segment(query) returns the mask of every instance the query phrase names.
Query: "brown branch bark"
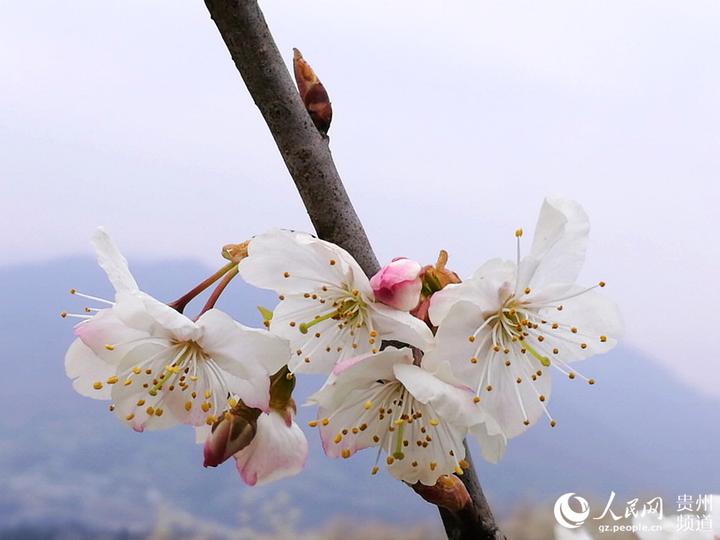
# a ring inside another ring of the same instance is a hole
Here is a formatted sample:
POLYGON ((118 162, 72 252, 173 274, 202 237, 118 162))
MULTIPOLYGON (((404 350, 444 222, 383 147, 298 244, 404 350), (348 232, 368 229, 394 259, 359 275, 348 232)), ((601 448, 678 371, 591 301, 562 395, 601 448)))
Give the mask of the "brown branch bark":
MULTIPOLYGON (((379 266, 366 234, 346 192, 332 158, 327 139, 318 132, 303 104, 271 34, 256 0, 205 0, 206 5, 254 101, 264 118, 301 196, 311 220, 319 237, 340 245, 353 255, 368 275, 375 273, 379 266)), ((471 496, 471 504, 459 512, 440 511, 449 540, 492 539, 504 538, 498 531, 494 518, 481 489, 468 451, 466 451, 470 467, 461 478, 471 496)))
POLYGON ((352 254, 366 273, 372 275, 378 270, 379 265, 359 219, 352 205, 337 171, 328 146, 329 141, 320 134, 308 114, 274 41, 257 2, 252 0, 206 0, 206 5, 253 99, 263 116, 300 194, 318 236, 339 245, 352 254))

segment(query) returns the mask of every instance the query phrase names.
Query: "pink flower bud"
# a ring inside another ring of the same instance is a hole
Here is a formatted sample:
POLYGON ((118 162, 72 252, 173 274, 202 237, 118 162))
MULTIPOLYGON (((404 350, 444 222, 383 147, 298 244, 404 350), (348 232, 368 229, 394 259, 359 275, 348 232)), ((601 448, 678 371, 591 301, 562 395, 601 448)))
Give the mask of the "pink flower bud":
POLYGON ((422 266, 417 262, 404 258, 397 258, 382 268, 371 278, 370 283, 375 295, 376 300, 396 309, 409 312, 419 304, 422 285, 422 266))
POLYGON ((248 409, 246 414, 239 415, 231 413, 225 414, 223 418, 213 426, 213 430, 206 440, 203 452, 204 456, 204 467, 216 467, 250 444, 255 436, 257 428, 257 421, 260 411, 256 409, 248 409))

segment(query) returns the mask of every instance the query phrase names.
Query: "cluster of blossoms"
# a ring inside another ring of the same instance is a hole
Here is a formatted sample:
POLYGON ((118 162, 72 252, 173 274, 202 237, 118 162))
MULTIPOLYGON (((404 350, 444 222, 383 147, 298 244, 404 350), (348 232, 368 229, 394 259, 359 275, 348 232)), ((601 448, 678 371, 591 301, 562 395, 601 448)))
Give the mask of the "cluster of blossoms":
POLYGON ((460 475, 467 466, 464 439, 472 435, 485 459, 495 463, 503 454, 508 438, 517 435, 545 414, 553 427, 555 423, 548 411, 551 368, 570 378, 594 383, 569 366, 571 362, 611 349, 621 329, 617 309, 593 287, 575 285, 584 258, 589 227, 586 214, 575 202, 548 199, 542 207, 529 255, 520 258, 521 229, 517 231, 517 261, 490 260, 465 281, 444 267, 448 257, 443 251, 436 264, 426 266, 398 257, 369 280, 352 256, 338 246, 301 233, 276 229, 222 251, 229 263, 177 301, 166 305, 140 290, 121 254, 102 229, 92 237, 99 263, 116 291, 113 301, 70 291, 101 306, 71 316, 83 319, 73 329, 77 338, 66 353, 66 371, 76 391, 85 396, 111 401, 110 410, 134 431, 168 428, 180 423, 194 426, 198 442, 204 442, 204 465, 216 466, 233 456, 242 480, 253 486, 301 471, 308 451, 305 436, 293 420, 296 410, 292 394, 297 374, 315 373, 328 375, 326 382, 307 402, 317 406, 317 418, 308 424, 318 429, 327 456, 347 458, 363 448, 378 447, 374 475, 381 462, 392 476, 409 484, 431 486, 447 475, 460 475), (213 306, 236 274, 251 285, 277 292, 279 302, 273 311, 263 310, 265 329, 247 328, 213 306), (215 283, 219 283, 195 319, 182 314, 188 302, 215 283))

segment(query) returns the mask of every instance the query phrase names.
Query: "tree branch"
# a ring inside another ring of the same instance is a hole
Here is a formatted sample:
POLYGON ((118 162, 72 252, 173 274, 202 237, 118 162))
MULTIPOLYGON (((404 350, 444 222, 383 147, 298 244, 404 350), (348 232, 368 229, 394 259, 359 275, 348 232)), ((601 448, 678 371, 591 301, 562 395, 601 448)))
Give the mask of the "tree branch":
MULTIPOLYGON (((328 140, 319 133, 304 106, 271 34, 256 0, 205 0, 206 5, 253 99, 263 116, 302 198, 311 220, 319 237, 339 245, 352 254, 366 273, 371 276, 378 270, 379 265, 360 221, 349 199, 333 161, 328 145, 328 140)), ((494 539, 504 538, 499 532, 480 486, 466 445, 466 460, 470 465, 461 478, 471 496, 471 504, 459 512, 440 511, 449 540, 494 539)))
POLYGON ((320 135, 303 104, 256 1, 250 0, 206 0, 206 5, 254 101, 264 118, 301 196, 311 220, 319 237, 339 245, 352 254, 366 273, 371 276, 379 269, 379 265, 362 226, 346 192, 332 158, 327 139, 320 135))

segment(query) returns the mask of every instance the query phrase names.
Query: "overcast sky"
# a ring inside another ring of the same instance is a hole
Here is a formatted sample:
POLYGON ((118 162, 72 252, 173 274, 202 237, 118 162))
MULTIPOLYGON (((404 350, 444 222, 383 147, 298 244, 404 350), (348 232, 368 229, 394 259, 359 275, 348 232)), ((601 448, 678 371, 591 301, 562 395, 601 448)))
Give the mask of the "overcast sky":
MULTIPOLYGON (((531 232, 544 195, 559 194, 578 199, 589 212, 593 229, 585 282, 608 281, 606 291, 620 302, 627 325, 626 343, 647 352, 684 379, 714 396, 720 396, 720 381, 714 311, 720 300, 717 230, 720 160, 720 4, 713 1, 485 2, 295 0, 263 3, 268 21, 288 62, 293 45, 300 48, 326 85, 334 104, 331 145, 340 171, 381 260, 404 254, 431 263, 440 247, 449 249, 452 267, 465 275, 489 257, 513 257, 515 227, 531 232)), ((216 266, 218 247, 275 226, 312 229, 271 138, 201 1, 39 1, 2 3, 0 27, 0 264, 12 264, 90 252, 87 240, 96 224, 106 225, 130 257, 160 259, 173 256, 194 256, 216 266)))

